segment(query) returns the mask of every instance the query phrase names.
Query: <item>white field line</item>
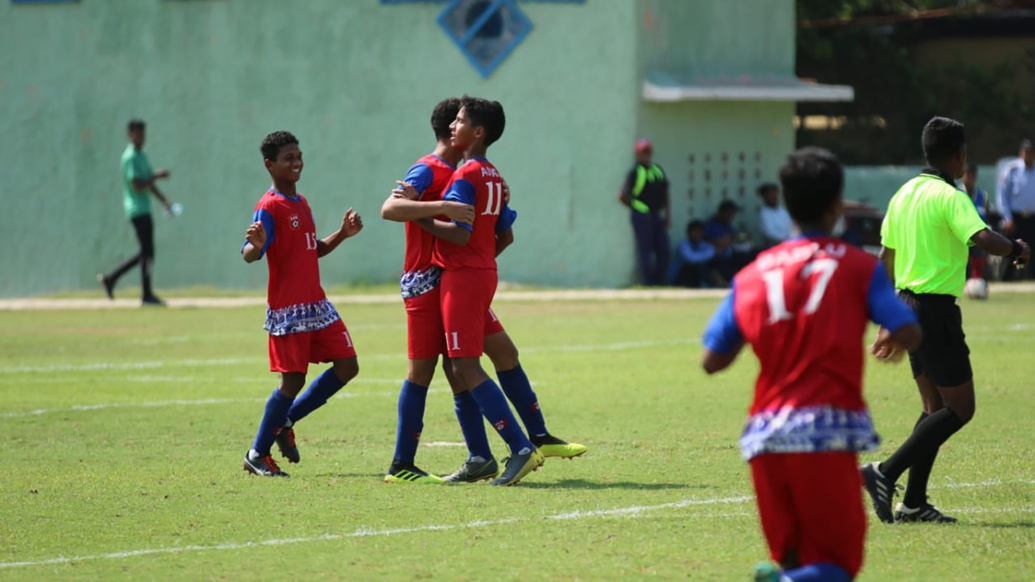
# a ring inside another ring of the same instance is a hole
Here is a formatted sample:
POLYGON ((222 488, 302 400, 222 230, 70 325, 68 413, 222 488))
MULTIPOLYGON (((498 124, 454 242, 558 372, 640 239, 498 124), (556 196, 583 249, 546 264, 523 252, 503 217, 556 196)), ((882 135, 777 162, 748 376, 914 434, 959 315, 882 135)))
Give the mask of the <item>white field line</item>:
MULTIPOLYGON (((63 371, 99 371, 149 369, 169 367, 238 365, 243 363, 266 362, 265 358, 218 358, 216 359, 192 359, 173 361, 160 361, 78 364, 59 364, 39 366, 0 367, 0 374, 29 373, 43 373, 63 371)), ((678 340, 664 340, 602 344, 550 346, 523 348, 521 352, 528 353, 605 351, 622 351, 628 349, 645 348, 666 345, 677 345, 698 343, 698 339, 680 339, 678 340)), ((359 359, 392 360, 405 359, 405 352, 392 354, 377 354, 365 355, 360 352, 359 359)))
MULTIPOLYGON (((104 410, 105 409, 150 408, 176 406, 194 406, 265 402, 267 398, 255 398, 196 399, 192 400, 186 399, 141 402, 108 403, 77 405, 63 408, 43 409, 0 413, 0 418, 14 418, 45 415, 46 414, 104 410)), ((354 392, 343 390, 336 394, 333 398, 380 397, 394 397, 398 395, 398 391, 370 392, 354 392)), ((451 392, 445 389, 430 389, 427 393, 432 394, 451 392)))
MULTIPOLYGON (((406 528, 373 529, 361 528, 351 533, 272 539, 256 541, 143 549, 72 557, 59 557, 32 561, 0 562, 0 569, 53 565, 99 560, 116 560, 149 555, 172 554, 209 551, 219 551, 342 540, 351 538, 389 536, 436 531, 482 528, 513 523, 534 521, 534 518, 519 517, 494 520, 482 520, 458 524, 436 524, 406 528)), ((653 505, 624 507, 608 509, 575 511, 545 516, 547 520, 567 521, 596 518, 635 517, 645 517, 645 513, 671 509, 744 503, 752 501, 753 496, 740 496, 708 499, 689 499, 676 502, 653 505)), ((1017 507, 1019 508, 961 509, 956 512, 973 514, 988 513, 1035 513, 1035 507, 1017 507)), ((704 514, 699 517, 728 517, 751 516, 752 513, 723 512, 711 514, 704 514)))

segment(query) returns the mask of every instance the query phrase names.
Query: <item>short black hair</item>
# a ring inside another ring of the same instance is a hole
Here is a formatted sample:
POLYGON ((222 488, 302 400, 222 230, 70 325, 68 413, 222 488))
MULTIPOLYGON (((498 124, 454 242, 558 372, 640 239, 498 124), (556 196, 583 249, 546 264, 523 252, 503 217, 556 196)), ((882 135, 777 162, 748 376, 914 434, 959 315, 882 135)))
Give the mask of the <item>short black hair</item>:
POLYGON ((461 106, 461 99, 453 97, 442 100, 435 107, 431 116, 431 126, 435 134, 436 140, 442 140, 451 136, 450 126, 456 118, 461 106))
POLYGON ((127 131, 129 132, 143 130, 146 128, 146 123, 141 119, 137 118, 133 118, 128 121, 127 126, 127 131))
POLYGON ((486 132, 485 142, 486 146, 492 145, 501 137, 504 131, 506 121, 503 107, 499 102, 465 95, 461 98, 461 105, 474 126, 482 126, 486 132))
POLYGON ((922 145, 925 157, 928 163, 934 165, 945 163, 962 150, 966 143, 965 129, 963 124, 955 120, 943 117, 934 117, 925 126, 922 136, 922 145))
POLYGON ((779 189, 778 185, 771 182, 767 182, 762 184, 758 187, 757 194, 762 197, 767 191, 772 190, 778 191, 779 189))
POLYGON ((698 219, 695 219, 688 222, 686 229, 688 236, 690 232, 695 229, 704 231, 705 227, 704 222, 698 219))
POLYGON ((789 213, 796 223, 807 225, 815 223, 829 210, 831 206, 842 198, 844 181, 844 171, 837 157, 830 151, 822 148, 809 146, 798 150, 789 155, 780 169, 780 181, 783 187, 784 201, 789 213))
POLYGON ((718 212, 731 211, 737 212, 740 210, 740 206, 734 202, 730 200, 725 200, 720 203, 718 208, 718 212))
POLYGON ((292 133, 285 131, 276 131, 267 135, 263 140, 260 149, 264 158, 272 161, 276 160, 282 147, 289 144, 299 144, 298 140, 292 133))

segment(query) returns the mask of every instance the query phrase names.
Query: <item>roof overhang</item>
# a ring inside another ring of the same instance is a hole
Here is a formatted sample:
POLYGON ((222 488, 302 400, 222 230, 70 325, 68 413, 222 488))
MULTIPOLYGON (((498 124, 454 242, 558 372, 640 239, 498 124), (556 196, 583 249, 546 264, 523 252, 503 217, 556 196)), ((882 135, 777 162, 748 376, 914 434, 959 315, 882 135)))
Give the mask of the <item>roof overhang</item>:
POLYGON ((728 77, 705 77, 679 78, 663 73, 656 72, 648 74, 642 85, 642 98, 648 102, 713 101, 792 101, 833 102, 854 100, 854 90, 851 86, 839 85, 825 85, 804 81, 792 76, 756 76, 744 75, 728 77))

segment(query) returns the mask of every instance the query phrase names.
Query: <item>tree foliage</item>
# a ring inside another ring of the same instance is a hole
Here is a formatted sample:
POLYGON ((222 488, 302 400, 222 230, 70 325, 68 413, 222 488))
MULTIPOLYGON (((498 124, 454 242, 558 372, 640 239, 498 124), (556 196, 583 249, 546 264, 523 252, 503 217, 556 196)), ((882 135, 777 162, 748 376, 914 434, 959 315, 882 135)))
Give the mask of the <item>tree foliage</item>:
POLYGON ((964 121, 972 138, 984 136, 985 151, 971 151, 975 161, 987 163, 1015 149, 1020 136, 1010 134, 1022 127, 1031 128, 1035 119, 1035 108, 1018 91, 1018 71, 1035 72, 1035 49, 990 66, 974 66, 948 54, 935 65, 917 66, 916 54, 923 22, 920 18, 933 15, 927 11, 947 11, 932 14, 941 18, 970 18, 995 4, 973 0, 797 0, 798 20, 797 75, 826 83, 852 85, 856 90, 854 103, 803 103, 798 106, 799 115, 827 115, 843 121, 835 131, 798 130, 798 145, 822 145, 836 150, 845 162, 855 164, 898 164, 919 162, 922 156, 919 147, 919 130, 932 115, 947 115, 964 121))

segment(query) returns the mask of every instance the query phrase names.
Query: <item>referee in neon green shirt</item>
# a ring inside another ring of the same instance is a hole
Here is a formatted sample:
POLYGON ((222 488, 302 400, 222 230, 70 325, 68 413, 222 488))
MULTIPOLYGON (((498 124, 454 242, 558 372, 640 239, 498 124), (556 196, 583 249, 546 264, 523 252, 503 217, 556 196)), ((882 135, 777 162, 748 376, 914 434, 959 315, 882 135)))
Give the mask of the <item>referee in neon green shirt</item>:
POLYGON ((154 258, 154 239, 150 197, 152 193, 163 205, 168 213, 171 207, 170 203, 156 186, 156 180, 168 178, 169 172, 165 170, 154 171, 147 156, 142 150, 146 139, 146 126, 144 120, 134 119, 129 121, 127 129, 130 142, 122 155, 121 166, 123 186, 124 209, 135 230, 139 245, 139 252, 108 274, 98 275, 98 279, 103 286, 109 298, 114 298, 113 291, 120 277, 137 265, 141 268, 143 294, 142 301, 144 305, 162 305, 162 301, 154 295, 151 285, 151 280, 154 258))
MULTIPOLYGON (((906 183, 892 198, 881 231, 883 247, 881 257, 903 300, 917 312, 924 338, 920 347, 909 356, 924 408, 911 436, 884 463, 872 463, 861 468, 864 482, 878 517, 885 523, 906 521, 952 523, 957 519, 944 515, 927 501, 927 481, 941 445, 973 418, 975 407, 974 383, 958 300, 964 289, 970 244, 992 254, 1026 262, 1031 252, 1023 241, 1011 241, 988 229, 967 194, 957 189, 954 181, 963 175, 968 160, 964 127, 960 122, 936 116, 923 129, 922 144, 928 166, 919 176, 906 183), (908 469, 909 475, 905 497, 892 512, 891 503, 897 479, 908 469)), ((872 350, 879 359, 894 357, 896 348, 883 328, 872 350)))

